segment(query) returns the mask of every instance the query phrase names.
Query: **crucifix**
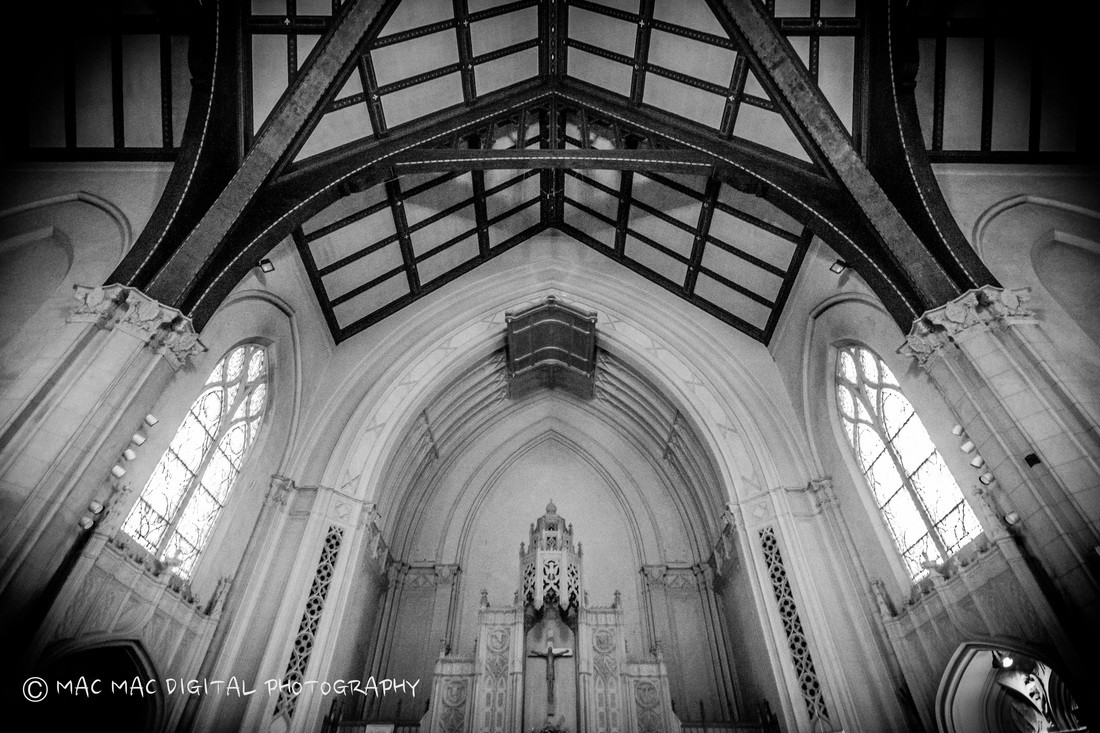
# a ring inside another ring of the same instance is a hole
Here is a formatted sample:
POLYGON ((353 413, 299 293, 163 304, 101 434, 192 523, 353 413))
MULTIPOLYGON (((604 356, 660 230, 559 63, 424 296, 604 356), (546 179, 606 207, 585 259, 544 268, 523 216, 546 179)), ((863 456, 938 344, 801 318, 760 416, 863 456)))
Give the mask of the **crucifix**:
POLYGON ((547 681, 547 699, 548 713, 552 714, 554 707, 554 684, 555 678, 554 663, 557 658, 573 656, 573 651, 567 647, 553 647, 554 637, 552 632, 548 635, 547 642, 547 647, 545 652, 535 651, 530 652, 528 656, 545 658, 547 663, 546 677, 547 681))

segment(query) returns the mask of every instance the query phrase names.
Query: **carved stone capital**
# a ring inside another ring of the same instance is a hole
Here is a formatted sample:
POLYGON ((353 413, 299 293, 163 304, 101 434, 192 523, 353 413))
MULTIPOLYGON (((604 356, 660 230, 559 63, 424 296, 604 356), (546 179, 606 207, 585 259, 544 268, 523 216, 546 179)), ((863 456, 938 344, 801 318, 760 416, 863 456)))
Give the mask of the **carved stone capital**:
POLYGON ((923 368, 946 344, 958 342, 967 335, 978 330, 1009 325, 1034 322, 1034 314, 1023 305, 1029 298, 1029 289, 1010 290, 987 285, 967 291, 954 300, 944 305, 930 310, 916 320, 904 344, 898 349, 898 353, 915 358, 923 368))
POLYGON ((377 508, 376 502, 364 502, 360 517, 361 524, 365 527, 371 528, 371 531, 376 531, 376 524, 381 519, 381 515, 377 508))
POLYGON ((113 328, 136 337, 152 350, 162 354, 176 370, 190 357, 207 351, 194 330, 191 319, 178 310, 162 304, 135 288, 116 284, 101 286, 74 286, 75 305, 67 320, 71 322, 94 323, 105 329, 113 328))
POLYGON ((453 577, 458 573, 460 567, 456 564, 436 564, 434 568, 437 582, 444 583, 450 582, 453 577))
POLYGON ((642 572, 649 583, 656 583, 661 581, 665 576, 668 571, 668 565, 658 564, 656 565, 644 565, 642 568, 642 572))
POLYGON ((818 507, 825 507, 832 506, 837 504, 837 498, 833 488, 833 482, 831 477, 821 477, 823 478, 812 479, 808 482, 807 489, 814 497, 818 507))
POLYGON ((265 504, 269 505, 285 507, 286 506, 290 496, 297 488, 293 479, 277 475, 273 475, 271 479, 270 487, 265 499, 265 504))
POLYGON ((66 320, 70 322, 98 323, 105 326, 112 318, 125 300, 126 294, 125 289, 121 285, 98 286, 91 287, 78 285, 74 285, 74 297, 76 304, 66 320))

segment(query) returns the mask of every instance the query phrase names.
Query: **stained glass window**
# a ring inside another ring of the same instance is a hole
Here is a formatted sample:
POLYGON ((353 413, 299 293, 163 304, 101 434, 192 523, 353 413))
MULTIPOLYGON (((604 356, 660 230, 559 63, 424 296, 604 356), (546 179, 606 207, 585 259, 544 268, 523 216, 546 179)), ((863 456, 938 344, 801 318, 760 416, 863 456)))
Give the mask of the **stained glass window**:
POLYGON ((864 347, 853 345, 840 349, 836 375, 837 403, 845 433, 865 478, 911 577, 916 580, 926 576, 930 563, 942 563, 983 531, 977 519, 909 401, 902 393, 893 373, 878 356, 864 347))
POLYGON ((123 530, 159 559, 168 559, 182 578, 189 579, 243 464, 247 452, 259 431, 266 402, 267 384, 267 361, 264 349, 256 344, 245 344, 234 349, 219 361, 152 474, 123 525, 123 530))

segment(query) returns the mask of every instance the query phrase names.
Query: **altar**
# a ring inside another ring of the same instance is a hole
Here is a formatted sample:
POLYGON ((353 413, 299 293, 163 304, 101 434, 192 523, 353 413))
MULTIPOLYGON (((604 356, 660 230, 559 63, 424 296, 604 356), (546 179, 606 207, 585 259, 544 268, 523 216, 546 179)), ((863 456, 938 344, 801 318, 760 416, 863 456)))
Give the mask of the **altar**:
POLYGON ((438 660, 433 674, 431 704, 421 723, 421 730, 433 733, 518 733, 661 733, 680 730, 680 724, 672 710, 667 671, 658 649, 645 659, 628 659, 622 626, 622 608, 617 590, 610 606, 589 606, 583 587, 582 546, 574 541, 572 525, 567 524, 551 501, 544 515, 531 525, 528 543, 520 545, 518 586, 511 606, 492 606, 484 592, 479 613, 479 632, 474 658, 462 658, 443 653, 438 660))

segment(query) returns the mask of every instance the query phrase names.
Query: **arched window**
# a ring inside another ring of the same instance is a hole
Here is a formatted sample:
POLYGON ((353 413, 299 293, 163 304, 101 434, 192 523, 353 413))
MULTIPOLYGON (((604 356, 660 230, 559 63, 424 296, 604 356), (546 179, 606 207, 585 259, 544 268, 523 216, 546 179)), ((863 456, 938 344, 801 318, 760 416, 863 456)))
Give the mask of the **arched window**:
POLYGON ((255 344, 244 344, 230 351, 218 363, 153 472, 122 527, 126 532, 159 559, 168 559, 182 578, 189 579, 239 473, 248 450, 259 431, 265 407, 267 388, 267 362, 264 348, 255 344))
POLYGON ((982 532, 981 526, 912 406, 902 393, 892 372, 876 354, 861 346, 851 345, 840 349, 836 377, 837 402, 846 435, 865 478, 911 577, 916 580, 927 574, 929 563, 941 563, 982 532))

